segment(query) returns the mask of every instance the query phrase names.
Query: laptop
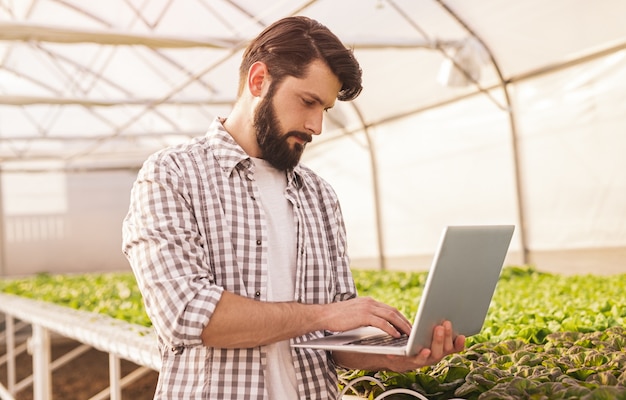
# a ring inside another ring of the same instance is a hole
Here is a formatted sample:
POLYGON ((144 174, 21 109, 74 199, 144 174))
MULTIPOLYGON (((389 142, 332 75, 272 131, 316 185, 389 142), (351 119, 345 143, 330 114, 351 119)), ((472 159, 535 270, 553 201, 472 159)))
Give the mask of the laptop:
POLYGON ((364 327, 315 339, 292 344, 295 347, 379 354, 415 355, 425 348, 431 347, 433 328, 445 320, 451 321, 455 337, 461 334, 467 337, 479 333, 483 326, 514 230, 514 225, 489 225, 487 226, 449 226, 444 229, 425 284, 410 335, 396 338, 375 327, 364 327))

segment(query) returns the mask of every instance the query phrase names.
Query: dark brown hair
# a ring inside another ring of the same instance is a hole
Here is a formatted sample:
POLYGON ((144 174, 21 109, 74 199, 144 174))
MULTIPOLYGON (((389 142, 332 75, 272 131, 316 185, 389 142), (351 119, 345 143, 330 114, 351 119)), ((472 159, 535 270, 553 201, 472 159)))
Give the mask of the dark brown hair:
POLYGON ((343 101, 352 100, 358 96, 362 90, 361 81, 362 71, 352 51, 344 46, 342 42, 325 26, 315 20, 302 16, 295 16, 282 19, 269 26, 254 39, 245 50, 240 68, 239 95, 242 93, 250 67, 257 61, 265 63, 272 78, 272 85, 280 82, 287 76, 302 78, 307 73, 307 68, 311 62, 318 59, 324 61, 342 84, 337 99, 343 101))

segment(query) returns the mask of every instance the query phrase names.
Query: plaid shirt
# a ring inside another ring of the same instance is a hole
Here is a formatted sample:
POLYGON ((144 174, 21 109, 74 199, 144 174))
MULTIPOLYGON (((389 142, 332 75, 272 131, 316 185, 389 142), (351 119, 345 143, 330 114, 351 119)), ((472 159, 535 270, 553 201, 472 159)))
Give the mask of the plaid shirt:
MULTIPOLYGON (((241 349, 210 348, 203 345, 199 336, 209 321, 224 290, 261 301, 266 301, 268 235, 258 190, 254 182, 254 164, 243 150, 225 130, 220 122, 215 121, 205 136, 156 153, 145 162, 132 189, 130 207, 123 226, 123 251, 129 260, 144 298, 146 308, 158 335, 162 364, 155 399, 267 399, 264 377, 266 363, 264 347, 241 349)), ((297 236, 297 261, 294 302, 318 304, 346 300, 356 295, 346 252, 345 228, 336 194, 328 184, 306 167, 299 165, 289 172, 285 196, 293 205, 297 236)), ((316 350, 292 349, 301 399, 335 399, 338 394, 336 370, 330 353, 316 350)), ((325 335, 323 330, 292 339, 296 342, 325 335)))

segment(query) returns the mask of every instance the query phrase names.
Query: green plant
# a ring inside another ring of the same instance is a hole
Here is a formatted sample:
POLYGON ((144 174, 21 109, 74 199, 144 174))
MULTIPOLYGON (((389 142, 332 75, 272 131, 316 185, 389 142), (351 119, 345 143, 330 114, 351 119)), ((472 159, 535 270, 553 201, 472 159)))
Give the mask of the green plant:
MULTIPOLYGON (((431 399, 439 400, 457 398, 486 400, 499 399, 626 399, 626 333, 625 327, 626 307, 626 275, 607 276, 566 276, 541 273, 530 267, 508 267, 503 270, 482 331, 477 335, 468 338, 465 352, 447 357, 436 365, 407 373, 356 371, 341 371, 345 382, 367 375, 378 378, 387 389, 400 388, 412 389, 431 399)), ((355 271, 355 280, 361 295, 368 295, 398 307, 408 315, 413 315, 427 274, 397 272, 383 274, 370 271, 355 271)), ((379 387, 365 381, 354 387, 363 395, 373 398, 382 392, 379 387)))
POLYGON ((103 314, 132 323, 150 327, 151 323, 144 309, 142 298, 132 273, 102 273, 66 275, 42 273, 32 277, 10 280, 0 280, 0 291, 33 299, 45 301, 76 309, 103 314))
MULTIPOLYGON (((626 275, 602 276, 589 275, 569 276, 542 273, 529 266, 516 266, 503 269, 482 332, 467 339, 466 351, 447 357, 438 364, 407 373, 356 371, 340 371, 343 381, 350 381, 366 375, 378 378, 387 389, 400 388, 413 389, 433 400, 440 400, 460 397, 475 400, 508 399, 626 399, 626 275)), ((42 274, 29 278, 0 281, 0 291, 54 303, 77 309, 104 314, 136 324, 150 326, 134 276, 130 273, 60 275, 42 274)), ((427 276, 426 272, 401 272, 354 270, 354 276, 359 294, 370 296, 397 307, 407 315, 414 315, 427 276)), ((370 382, 364 381, 353 386, 363 395, 373 399, 382 390, 370 382)))

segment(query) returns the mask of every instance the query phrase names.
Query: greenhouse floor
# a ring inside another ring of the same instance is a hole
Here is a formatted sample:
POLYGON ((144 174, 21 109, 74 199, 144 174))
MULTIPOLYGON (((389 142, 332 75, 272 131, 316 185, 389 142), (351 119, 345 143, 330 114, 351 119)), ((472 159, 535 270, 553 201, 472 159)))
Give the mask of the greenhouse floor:
MULTIPOLYGON (((52 373, 52 390, 54 399, 73 400, 85 400, 95 395, 109 386, 108 354, 95 349, 91 349, 52 373)), ((156 371, 151 371, 122 390, 122 399, 143 400, 152 400, 158 375, 156 371)), ((52 360, 75 347, 80 343, 63 338, 52 338, 52 360)), ((32 362, 30 356, 23 354, 18 358, 17 367, 18 380, 30 374, 32 370, 32 362)), ((33 400, 32 387, 28 387, 15 396, 16 400, 33 400)), ((137 368, 135 364, 123 360, 121 365, 123 375, 137 368)), ((6 366, 2 365, 0 369, 0 382, 6 385, 6 366)), ((0 346, 0 354, 5 354, 6 349, 0 346)))

